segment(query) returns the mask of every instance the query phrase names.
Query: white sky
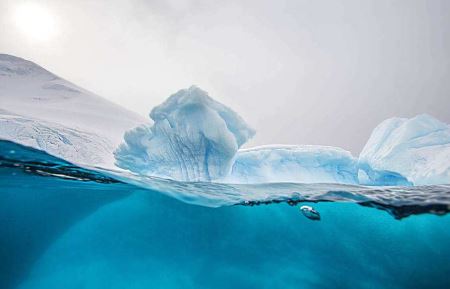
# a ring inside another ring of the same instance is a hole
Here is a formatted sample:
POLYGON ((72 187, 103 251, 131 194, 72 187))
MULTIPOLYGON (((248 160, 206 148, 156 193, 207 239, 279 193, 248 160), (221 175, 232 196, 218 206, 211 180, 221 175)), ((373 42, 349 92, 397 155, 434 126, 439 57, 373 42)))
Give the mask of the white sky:
POLYGON ((450 123, 450 1, 428 0, 319 1, 279 0, 231 0, 223 1, 201 0, 166 1, 158 0, 40 1, 0 0, 0 53, 8 53, 34 61, 51 71, 79 85, 141 114, 145 114, 177 90, 195 84, 209 92, 211 96, 234 109, 258 132, 249 145, 276 143, 293 144, 321 144, 339 146, 358 154, 371 132, 380 121, 393 116, 412 116, 424 111, 450 123), (26 23, 18 16, 19 5, 38 5, 49 20, 26 23))

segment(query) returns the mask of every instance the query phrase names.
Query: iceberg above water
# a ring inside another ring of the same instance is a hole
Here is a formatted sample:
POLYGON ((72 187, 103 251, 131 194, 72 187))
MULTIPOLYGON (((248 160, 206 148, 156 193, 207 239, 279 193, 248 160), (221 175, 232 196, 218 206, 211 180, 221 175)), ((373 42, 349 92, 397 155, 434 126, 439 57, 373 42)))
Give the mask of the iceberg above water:
POLYGON ((302 145, 304 146, 290 145, 272 145, 240 150, 237 154, 230 176, 226 180, 227 182, 238 183, 290 182, 315 183, 329 183, 358 184, 357 176, 358 166, 357 162, 351 153, 340 148, 324 146, 302 145))
POLYGON ((360 171, 360 177, 364 183, 371 184, 387 184, 386 176, 395 176, 396 181, 403 178, 402 182, 408 182, 415 185, 440 184, 450 184, 450 126, 426 114, 422 114, 410 119, 404 118, 392 118, 384 121, 376 127, 360 155, 359 159, 360 171))
POLYGON ((198 87, 193 86, 188 89, 181 90, 151 111, 150 118, 154 121, 154 125, 143 125, 125 133, 124 141, 115 152, 116 166, 143 175, 160 177, 183 181, 210 181, 241 184, 286 182, 307 183, 331 183, 388 186, 402 186, 450 183, 450 127, 428 115, 421 115, 411 119, 395 118, 384 121, 374 130, 359 159, 354 158, 351 153, 340 148, 314 145, 273 145, 244 149, 238 149, 255 133, 240 116, 227 107, 214 100, 198 87))
POLYGON ((226 177, 230 172, 234 157, 239 148, 250 138, 254 135, 254 130, 249 127, 239 115, 227 107, 212 99, 208 94, 197 87, 193 86, 188 89, 181 90, 171 96, 162 104, 154 108, 150 114, 150 118, 154 121, 154 125, 144 125, 127 132, 124 138, 125 142, 115 151, 116 162, 117 166, 141 174, 174 179, 184 181, 212 181, 226 177))
POLYGON ((255 133, 241 117, 230 109, 209 97, 207 93, 194 86, 188 89, 181 90, 167 99, 164 103, 154 108, 149 115, 155 124, 140 126, 126 133, 124 137, 124 142, 115 152, 116 166, 140 174, 167 178, 182 181, 212 181, 239 184, 281 182, 358 184, 358 171, 357 160, 348 152, 339 148, 307 145, 303 146, 276 145, 237 150, 255 133))

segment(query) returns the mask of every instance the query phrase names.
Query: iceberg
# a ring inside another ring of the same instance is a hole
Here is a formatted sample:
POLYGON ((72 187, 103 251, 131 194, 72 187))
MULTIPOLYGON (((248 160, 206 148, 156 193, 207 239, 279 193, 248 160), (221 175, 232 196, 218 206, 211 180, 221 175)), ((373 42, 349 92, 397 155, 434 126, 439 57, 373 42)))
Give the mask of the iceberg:
POLYGON ((327 146, 303 145, 270 145, 240 150, 237 154, 230 176, 225 181, 235 183, 257 183, 280 182, 317 183, 331 183, 354 184, 358 183, 357 175, 358 169, 357 162, 349 152, 339 148, 327 146))
POLYGON ((211 181, 223 178, 229 174, 236 152, 246 141, 254 135, 255 131, 249 127, 239 115, 227 107, 209 97, 207 93, 196 86, 187 89, 183 89, 172 95, 163 103, 152 110, 149 117, 154 121, 154 125, 143 125, 125 133, 124 141, 115 152, 116 166, 136 173, 184 181, 211 181))
POLYGON ((394 180, 393 184, 399 184, 395 180, 415 185, 450 184, 450 126, 426 114, 422 114, 412 118, 392 118, 384 121, 375 128, 370 138, 359 157, 360 174, 360 182, 367 184, 389 184, 388 180, 394 180))
POLYGON ((324 183, 357 184, 383 186, 402 186, 450 183, 450 127, 428 115, 421 115, 411 119, 395 118, 386 120, 375 129, 358 160, 349 152, 337 147, 310 145, 270 145, 244 149, 239 148, 256 133, 232 110, 214 100, 198 87, 193 86, 188 89, 184 89, 171 96, 164 103, 151 110, 150 117, 154 123, 140 126, 125 133, 124 141, 114 153, 117 166, 135 173, 183 181, 212 181, 224 183, 247 184, 286 182, 305 183, 324 183))

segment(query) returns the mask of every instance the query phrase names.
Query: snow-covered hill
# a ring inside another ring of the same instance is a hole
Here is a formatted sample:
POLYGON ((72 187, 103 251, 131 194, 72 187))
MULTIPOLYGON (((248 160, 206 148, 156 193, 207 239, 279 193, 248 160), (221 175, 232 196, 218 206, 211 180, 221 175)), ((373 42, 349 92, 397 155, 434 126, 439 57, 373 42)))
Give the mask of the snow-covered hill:
POLYGON ((5 138, 36 147, 72 161, 82 163, 93 162, 89 165, 99 165, 112 164, 112 151, 123 139, 124 132, 148 121, 142 117, 102 98, 61 78, 32 62, 10 55, 0 54, 0 138, 5 138), (59 147, 59 149, 49 150, 48 140, 51 140, 53 148, 59 147), (93 147, 87 144, 93 145, 100 150, 89 152, 93 147), (67 143, 61 134, 72 140, 67 143), (14 138, 14 132, 19 134, 14 138), (105 155, 95 155, 101 153, 105 155))
POLYGON ((107 139, 92 133, 81 131, 53 123, 24 117, 3 111, 0 115, 0 130, 2 139, 10 140, 25 145, 41 149, 53 155, 56 155, 70 161, 85 164, 91 164, 100 165, 111 164, 115 161, 111 153, 114 149, 113 144, 107 139))

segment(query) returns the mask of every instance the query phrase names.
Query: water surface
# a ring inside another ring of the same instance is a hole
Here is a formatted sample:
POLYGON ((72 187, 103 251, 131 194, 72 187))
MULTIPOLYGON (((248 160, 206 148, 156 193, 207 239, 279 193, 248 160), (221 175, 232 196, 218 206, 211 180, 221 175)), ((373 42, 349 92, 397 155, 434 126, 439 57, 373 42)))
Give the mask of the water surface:
POLYGON ((450 186, 402 187, 367 187, 324 184, 276 184, 242 185, 202 183, 184 183, 77 166, 39 151, 8 142, 0 141, 0 288, 220 288, 450 288, 450 217, 448 213, 450 200, 450 186), (299 202, 310 205, 320 212, 322 220, 314 223, 299 212, 299 202))

